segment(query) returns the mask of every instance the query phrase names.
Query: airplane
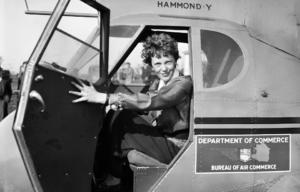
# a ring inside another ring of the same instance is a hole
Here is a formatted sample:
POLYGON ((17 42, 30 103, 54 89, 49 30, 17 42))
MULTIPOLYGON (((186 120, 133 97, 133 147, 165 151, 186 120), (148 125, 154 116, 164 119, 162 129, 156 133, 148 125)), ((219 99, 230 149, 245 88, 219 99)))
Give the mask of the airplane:
MULTIPOLYGON (((140 74, 142 63, 139 56, 142 40, 149 34, 156 32, 168 33, 178 40, 181 58, 178 62, 179 69, 186 75, 191 75, 193 80, 193 95, 191 102, 189 138, 170 164, 164 164, 154 159, 137 155, 140 161, 130 162, 130 168, 133 172, 133 191, 207 191, 295 192, 300 190, 300 85, 300 8, 300 2, 292 0, 268 0, 264 1, 256 0, 247 1, 243 0, 188 0, 184 1, 144 0, 82 0, 83 4, 94 8, 99 14, 98 21, 86 39, 79 38, 62 27, 70 0, 59 0, 41 36, 28 61, 21 88, 17 110, 4 119, 0 124, 0 191, 38 191, 73 192, 94 191, 93 184, 95 180, 95 160, 98 135, 107 112, 107 106, 87 103, 71 104, 75 97, 67 92, 75 88, 70 84, 75 78, 90 79, 98 91, 114 93, 120 92, 127 93, 147 92, 150 85, 137 76, 130 84, 126 84, 118 75, 126 61, 130 62, 136 73, 140 74)), ((83 27, 77 23, 68 23, 79 28, 83 27)))

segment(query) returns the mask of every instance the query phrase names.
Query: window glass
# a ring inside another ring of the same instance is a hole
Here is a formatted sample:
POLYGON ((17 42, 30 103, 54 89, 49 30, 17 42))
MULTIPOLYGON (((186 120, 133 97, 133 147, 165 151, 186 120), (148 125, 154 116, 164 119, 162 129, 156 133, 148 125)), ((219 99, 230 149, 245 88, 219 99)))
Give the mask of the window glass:
POLYGON ((122 55, 127 46, 130 42, 140 27, 141 26, 133 25, 116 25, 110 27, 110 31, 109 48, 109 72, 111 71, 116 64, 117 61, 122 55))
MULTIPOLYGON (((52 12, 54 9, 58 1, 59 0, 27 0, 24 2, 26 6, 27 5, 28 10, 41 11, 47 11, 52 12)), ((71 0, 65 12, 76 13, 96 14, 97 14, 97 10, 96 10, 79 0, 71 0)))
MULTIPOLYGON (((127 58, 126 60, 115 74, 111 80, 115 83, 113 84, 135 85, 151 85, 153 82, 157 77, 155 73, 152 69, 152 67, 142 61, 141 54, 143 48, 141 43, 139 43, 127 58)), ((185 75, 189 75, 190 74, 189 65, 188 54, 189 56, 188 48, 188 44, 186 43, 178 43, 179 51, 180 58, 177 61, 177 69, 182 73, 185 75)))
POLYGON ((150 66, 144 63, 141 57, 142 45, 142 43, 139 43, 130 54, 127 58, 126 60, 115 74, 112 79, 113 84, 135 85, 142 85, 147 84, 147 85, 151 84, 156 77, 150 66))
MULTIPOLYGON (((82 41, 84 41, 90 44, 93 42, 92 39, 94 40, 93 35, 99 36, 99 31, 96 32, 98 33, 93 33, 94 30, 98 30, 98 22, 99 24, 98 18, 80 17, 75 17, 63 16, 57 28, 65 32, 82 41)), ((97 46, 95 47, 99 48, 99 42, 97 46)))
MULTIPOLYGON (((100 45, 100 32, 97 19, 93 18, 80 18, 64 17, 59 24, 41 60, 40 64, 47 64, 52 66, 60 66, 56 67, 69 74, 83 79, 90 80, 95 83, 100 77, 99 49, 100 45), (72 19, 76 19, 77 22, 72 22, 72 19), (77 24, 82 22, 82 25, 77 24)), ((128 44, 140 26, 131 26, 119 25, 117 26, 111 26, 110 30, 109 70, 111 70, 116 63, 116 59, 120 57, 128 44)))
MULTIPOLYGON (((144 63, 141 57, 143 46, 142 42, 139 42, 128 56, 125 61, 122 65, 114 75, 111 81, 115 84, 132 85, 150 85, 157 77, 155 73, 149 65, 144 63)), ((177 69, 181 72, 186 75, 190 75, 191 73, 189 67, 189 57, 188 42, 179 42, 178 45, 180 58, 177 61, 177 69)), ((175 30, 165 30, 166 32, 173 33, 178 32, 175 30)), ((180 33, 186 33, 187 37, 187 31, 180 31, 180 33)), ((159 31, 164 32, 164 29, 159 31)))
POLYGON ((56 30, 49 43, 41 59, 39 64, 48 66, 77 77, 95 82, 99 79, 99 52, 96 48, 83 43, 65 34, 61 30, 56 30), (91 68, 96 66, 98 74, 94 72, 96 71, 92 71, 91 68))
POLYGON ((235 41, 229 37, 223 34, 216 32, 211 31, 201 30, 201 48, 203 76, 203 83, 205 88, 211 88, 220 86, 226 84, 231 81, 235 79, 241 72, 243 68, 244 64, 244 57, 241 49, 235 41))
POLYGON ((39 63, 39 64, 59 70, 66 73, 77 77, 95 82, 100 78, 99 63, 100 33, 99 26, 99 22, 98 18, 75 17, 71 17, 63 16, 54 33, 39 63))

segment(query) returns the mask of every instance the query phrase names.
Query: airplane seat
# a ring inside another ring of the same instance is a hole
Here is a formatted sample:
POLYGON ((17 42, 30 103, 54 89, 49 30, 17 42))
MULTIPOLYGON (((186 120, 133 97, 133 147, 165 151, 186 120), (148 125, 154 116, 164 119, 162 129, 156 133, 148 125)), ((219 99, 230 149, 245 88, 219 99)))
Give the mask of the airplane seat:
POLYGON ((130 164, 130 166, 133 171, 135 171, 135 167, 155 167, 166 168, 167 166, 166 164, 162 163, 155 159, 143 153, 136 150, 132 150, 128 153, 127 157, 130 164))

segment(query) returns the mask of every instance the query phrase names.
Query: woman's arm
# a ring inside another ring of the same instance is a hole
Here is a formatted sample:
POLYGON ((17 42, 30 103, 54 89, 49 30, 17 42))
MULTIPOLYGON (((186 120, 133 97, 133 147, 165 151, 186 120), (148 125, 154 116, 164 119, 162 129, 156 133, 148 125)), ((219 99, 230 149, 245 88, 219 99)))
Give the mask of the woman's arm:
POLYGON ((109 98, 107 94, 103 93, 97 92, 91 83, 89 86, 85 85, 82 81, 78 80, 80 85, 73 82, 71 83, 81 91, 79 92, 70 91, 69 93, 74 95, 81 96, 81 98, 74 100, 73 103, 84 101, 95 103, 106 103, 108 98, 110 105, 118 106, 120 108, 131 110, 141 111, 146 110, 159 110, 163 109, 168 108, 177 104, 189 97, 192 90, 192 80, 182 77, 176 79, 169 85, 163 87, 156 93, 150 93, 146 94, 138 93, 130 95, 122 93, 114 94, 110 94, 109 98))
POLYGON ((169 85, 165 86, 155 93, 151 93, 145 94, 139 93, 131 95, 121 93, 115 94, 110 95, 110 104, 119 106, 124 109, 140 111, 161 110, 176 105, 184 100, 189 97, 192 90, 192 82, 190 78, 181 77, 176 79, 169 85))

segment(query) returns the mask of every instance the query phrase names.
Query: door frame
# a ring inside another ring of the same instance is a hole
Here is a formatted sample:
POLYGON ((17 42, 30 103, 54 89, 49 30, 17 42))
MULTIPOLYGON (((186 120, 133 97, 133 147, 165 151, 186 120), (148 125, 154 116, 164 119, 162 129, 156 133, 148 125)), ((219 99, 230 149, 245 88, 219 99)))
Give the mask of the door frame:
MULTIPOLYGON (((37 43, 30 57, 29 58, 21 88, 20 100, 17 107, 15 119, 13 126, 13 131, 23 160, 28 173, 29 178, 32 184, 34 191, 43 191, 40 183, 32 160, 22 131, 25 114, 27 107, 28 102, 31 89, 31 85, 34 80, 34 73, 36 66, 41 58, 53 35, 55 30, 59 23, 71 0, 59 0, 52 13, 37 43)), ((109 38, 110 14, 110 10, 97 2, 92 0, 80 0, 83 2, 98 10, 99 11, 100 32, 101 37, 100 38, 100 79, 106 80, 108 76, 108 64, 109 38)))

